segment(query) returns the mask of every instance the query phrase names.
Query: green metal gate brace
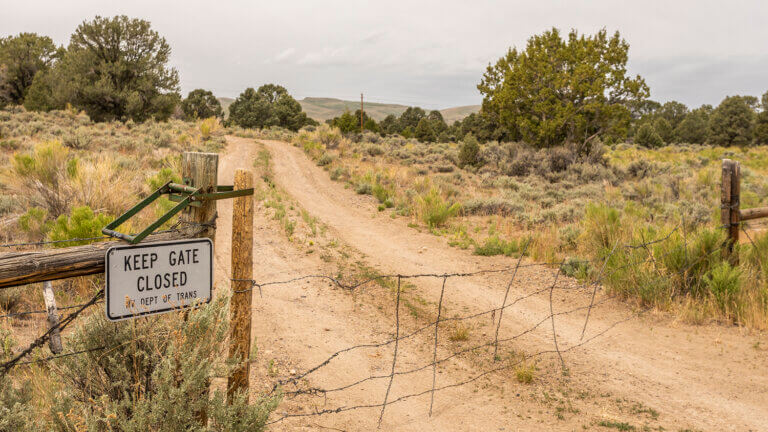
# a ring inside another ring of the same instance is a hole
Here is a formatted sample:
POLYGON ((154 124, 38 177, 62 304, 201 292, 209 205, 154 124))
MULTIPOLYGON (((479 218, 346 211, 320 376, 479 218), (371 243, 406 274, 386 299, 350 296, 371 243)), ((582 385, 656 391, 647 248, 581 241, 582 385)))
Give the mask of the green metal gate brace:
POLYGON ((216 186, 216 192, 208 193, 201 193, 200 189, 185 185, 174 183, 169 181, 102 229, 103 234, 124 240, 131 244, 137 244, 176 214, 188 206, 202 206, 202 201, 226 199, 249 195, 253 195, 253 189, 234 190, 234 186, 216 186), (114 230, 164 194, 168 194, 170 200, 178 203, 166 213, 140 232, 134 235, 124 234, 114 230))

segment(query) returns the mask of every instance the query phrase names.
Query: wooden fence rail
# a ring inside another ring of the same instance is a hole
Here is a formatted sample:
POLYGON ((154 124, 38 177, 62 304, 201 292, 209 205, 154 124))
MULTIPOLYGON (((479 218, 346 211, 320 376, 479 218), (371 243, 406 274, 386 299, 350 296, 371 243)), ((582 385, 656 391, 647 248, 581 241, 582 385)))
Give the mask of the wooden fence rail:
MULTIPOLYGON (((0 254, 0 288, 101 273, 104 273, 105 253, 110 247, 126 243, 118 241, 97 242, 88 245, 46 250, 12 252, 0 254)), ((155 234, 146 238, 143 243, 174 240, 197 237, 208 232, 206 225, 189 225, 181 228, 177 231, 155 234)))

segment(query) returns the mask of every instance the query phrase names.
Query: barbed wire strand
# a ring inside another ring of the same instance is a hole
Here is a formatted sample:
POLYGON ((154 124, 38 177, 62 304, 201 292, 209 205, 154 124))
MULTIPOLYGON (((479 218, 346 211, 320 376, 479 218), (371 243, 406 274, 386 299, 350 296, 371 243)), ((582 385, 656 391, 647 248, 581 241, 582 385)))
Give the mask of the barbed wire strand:
POLYGON ((446 284, 448 278, 444 276, 442 284, 440 295, 438 303, 438 307, 437 318, 435 322, 434 343, 433 358, 432 391, 430 403, 429 413, 429 417, 433 416, 432 415, 434 400, 434 391, 436 384, 437 366, 436 362, 437 358, 438 336, 438 331, 441 315, 442 310, 442 306, 446 284))
MULTIPOLYGON (((18 312, 11 313, 3 315, 0 315, 0 319, 10 318, 35 314, 39 314, 48 313, 48 310, 44 309, 39 310, 33 310, 18 312)), ((73 309, 80 307, 87 303, 82 303, 74 305, 58 307, 57 308, 58 311, 73 309)), ((102 303, 104 300, 100 300, 95 303, 102 303)))
MULTIPOLYGON (((410 369, 396 372, 395 375, 408 375, 420 372, 435 364, 439 365, 464 354, 495 345, 493 340, 480 344, 471 346, 452 353, 442 358, 430 363, 410 369)), ((369 381, 387 378, 389 378, 390 374, 370 376, 348 384, 338 387, 329 389, 311 388, 284 392, 283 395, 293 395, 308 394, 315 395, 332 393, 342 391, 359 385, 369 381)), ((542 325, 550 320, 550 316, 547 315, 532 326, 515 335, 499 339, 499 343, 504 343, 516 340, 534 331, 542 325)), ((570 314, 587 309, 590 306, 582 305, 566 311, 557 312, 555 316, 561 316, 570 314)), ((595 302, 594 306, 598 306, 618 297, 617 295, 610 295, 599 301, 595 302)))
POLYGON ((50 327, 46 332, 35 340, 29 346, 16 356, 10 360, 0 365, 0 377, 5 376, 10 369, 16 366, 17 363, 36 348, 43 345, 50 337, 52 333, 56 330, 62 331, 84 311, 88 308, 96 303, 104 294, 104 290, 100 289, 92 298, 92 299, 84 304, 75 311, 63 318, 60 322, 55 325, 50 327))
MULTIPOLYGON (((598 283, 599 277, 592 283, 593 289, 591 296, 590 304, 590 308, 588 309, 581 335, 580 339, 583 339, 586 331, 587 326, 591 313, 591 306, 594 302, 599 284, 598 283)), ((608 263, 610 259, 613 255, 615 251, 618 244, 618 238, 609 254, 606 258, 600 271, 600 277, 606 268, 608 263)))
POLYGON ((554 346, 559 358, 561 365, 563 374, 567 374, 566 366, 558 345, 557 336, 555 325, 555 319, 553 301, 553 296, 554 290, 558 280, 560 274, 562 270, 562 265, 558 270, 555 276, 555 279, 550 289, 549 295, 549 299, 550 315, 551 319, 553 336, 554 346))
POLYGON ((508 298, 509 292, 513 284, 515 279, 524 255, 531 241, 529 240, 525 245, 522 251, 518 260, 511 278, 506 288, 505 293, 499 313, 499 317, 495 331, 495 335, 496 345, 494 348, 493 358, 496 359, 497 353, 497 344, 499 332, 503 316, 504 309, 508 298))
POLYGON ((378 426, 380 429, 391 388, 394 380, 399 343, 400 323, 399 315, 401 291, 401 278, 398 276, 397 283, 395 314, 395 322, 396 326, 395 341, 393 352, 393 358, 392 362, 391 375, 384 398, 378 422, 378 426))

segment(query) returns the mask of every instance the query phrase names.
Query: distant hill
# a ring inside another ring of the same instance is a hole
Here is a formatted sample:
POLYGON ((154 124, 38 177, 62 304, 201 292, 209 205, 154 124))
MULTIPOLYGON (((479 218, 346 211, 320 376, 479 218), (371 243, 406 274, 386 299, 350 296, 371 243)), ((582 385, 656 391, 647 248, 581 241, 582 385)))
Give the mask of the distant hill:
POLYGON ((468 106, 463 106, 448 108, 440 110, 446 123, 450 125, 455 121, 463 119, 473 113, 477 113, 480 109, 480 105, 466 105, 468 106))
MULTIPOLYGON (((360 101, 346 101, 333 98, 308 97, 298 101, 308 116, 319 121, 322 121, 339 116, 346 110, 353 112, 360 108, 360 101)), ((404 105, 365 102, 364 107, 366 113, 377 121, 383 120, 387 115, 392 114, 398 116, 409 107, 404 105)))
MULTIPOLYGON (((321 122, 342 115, 346 109, 352 112, 359 109, 360 105, 359 101, 347 101, 334 98, 308 97, 298 101, 308 116, 321 122)), ((365 102, 364 107, 366 113, 377 121, 383 120, 387 115, 392 114, 398 116, 409 107, 405 105, 389 104, 370 102, 365 102)), ((479 111, 480 105, 470 105, 466 106, 454 107, 440 110, 446 122, 450 124, 457 120, 460 120, 472 113, 479 111)), ((218 99, 227 114, 228 108, 235 98, 220 97, 218 99)))

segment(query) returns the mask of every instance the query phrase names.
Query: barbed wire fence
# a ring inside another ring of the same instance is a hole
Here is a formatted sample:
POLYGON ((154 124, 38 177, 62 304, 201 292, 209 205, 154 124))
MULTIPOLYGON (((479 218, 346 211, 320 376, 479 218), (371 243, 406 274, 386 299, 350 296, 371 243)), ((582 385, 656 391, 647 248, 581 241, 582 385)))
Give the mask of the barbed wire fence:
MULTIPOLYGON (((591 282, 578 285, 583 288, 592 288, 588 304, 575 307, 565 311, 555 311, 553 295, 563 270, 563 262, 547 263, 522 263, 523 253, 514 266, 497 269, 488 269, 466 273, 455 273, 393 274, 376 276, 359 282, 348 284, 328 275, 306 275, 282 281, 260 283, 251 279, 252 288, 260 291, 269 286, 286 285, 309 279, 326 279, 339 288, 351 291, 377 280, 386 279, 396 280, 394 317, 395 321, 394 338, 375 343, 368 343, 347 347, 331 354, 323 361, 291 377, 277 380, 269 394, 281 390, 283 395, 290 397, 304 395, 327 398, 329 394, 345 391, 374 380, 387 380, 382 402, 330 408, 316 409, 312 412, 288 413, 269 421, 271 425, 292 418, 327 415, 362 409, 380 409, 378 420, 380 426, 387 406, 413 398, 430 395, 429 416, 433 412, 435 392, 469 384, 489 375, 516 367, 522 363, 549 354, 556 354, 563 374, 567 372, 567 367, 563 354, 577 349, 600 337, 619 325, 647 312, 652 306, 643 307, 611 323, 602 330, 585 339, 589 318, 593 309, 620 296, 617 292, 596 301, 596 291, 603 282, 617 272, 639 265, 652 264, 675 251, 655 256, 651 253, 645 258, 614 267, 610 273, 605 273, 608 263, 620 250, 639 249, 650 251, 650 246, 669 240, 675 232, 681 229, 680 225, 661 238, 637 244, 618 246, 618 241, 603 260, 581 260, 582 263, 600 264, 600 270, 591 282), (500 338, 498 330, 494 331, 493 339, 485 342, 460 349, 440 358, 437 355, 439 340, 439 325, 454 321, 462 321, 498 313, 496 328, 500 329, 504 310, 528 298, 542 293, 549 293, 549 314, 528 328, 514 335, 500 338), (543 349, 513 362, 508 362, 481 372, 464 380, 438 386, 436 378, 437 367, 460 356, 486 348, 493 348, 493 362, 498 362, 498 347, 500 343, 512 342, 535 331, 547 322, 551 323, 552 348, 543 349), (501 306, 463 316, 445 318, 441 316, 448 279, 472 277, 486 273, 512 273, 501 306), (389 373, 371 376, 332 388, 300 387, 299 383, 327 366, 344 354, 361 349, 382 348, 393 344, 392 365, 389 373), (436 320, 407 333, 402 333, 400 318, 400 290, 402 279, 435 278, 441 281, 436 320), (399 343, 433 328, 434 332, 431 362, 405 370, 397 370, 399 343), (508 302, 509 289, 513 284, 520 268, 533 267, 555 267, 552 284, 523 294, 508 302), (557 340, 557 328, 555 318, 580 312, 587 311, 578 343, 562 349, 557 340), (432 368, 432 384, 430 388, 390 399, 390 393, 395 377, 410 375, 423 371, 432 368)), ((684 275, 698 264, 716 254, 722 253, 728 244, 724 243, 684 266, 677 274, 684 275)))
MULTIPOLYGON (((649 247, 669 240, 677 231, 686 229, 683 222, 662 237, 636 244, 619 245, 618 240, 603 259, 569 261, 600 268, 588 282, 580 283, 574 288, 558 286, 564 267, 564 261, 552 262, 523 262, 529 244, 523 247, 514 265, 470 272, 403 274, 383 274, 348 283, 337 277, 320 274, 304 275, 284 280, 261 282, 250 279, 251 287, 237 292, 256 290, 263 296, 263 289, 289 286, 305 280, 326 280, 339 289, 352 292, 372 283, 388 280, 395 283, 394 316, 394 337, 381 341, 349 346, 332 353, 319 363, 289 377, 277 379, 268 391, 268 396, 278 392, 287 397, 323 397, 326 404, 328 395, 343 392, 373 381, 385 380, 386 388, 381 401, 356 405, 316 408, 310 412, 287 413, 269 420, 268 424, 274 424, 293 418, 320 416, 364 409, 379 409, 378 424, 382 423, 387 407, 416 397, 429 396, 428 415, 432 415, 437 392, 472 384, 488 376, 514 368, 525 362, 548 355, 556 355, 563 373, 567 373, 567 365, 563 355, 582 347, 607 333, 617 326, 647 312, 652 306, 642 307, 608 324, 601 330, 585 338, 593 309, 622 295, 614 291, 597 300, 597 291, 602 284, 619 272, 635 266, 652 265, 674 251, 655 256, 649 247), (443 316, 445 294, 451 290, 451 280, 494 274, 510 276, 499 306, 458 316, 448 317, 443 316), (310 386, 307 379, 333 363, 346 353, 364 349, 384 348, 392 345, 392 361, 388 373, 370 376, 328 388, 310 386), (403 280, 438 279, 440 288, 435 320, 407 332, 401 328, 401 294, 403 280), (441 338, 440 328, 448 323, 466 321, 490 315, 494 324, 493 335, 489 340, 454 350, 443 356, 438 355, 441 338), (501 335, 501 328, 505 310, 527 299, 542 294, 548 294, 549 312, 528 327, 511 335, 501 335), (466 354, 477 353, 486 349, 490 350, 493 367, 478 371, 465 379, 438 385, 437 373, 439 367, 466 354), (499 346, 516 341, 534 332, 547 323, 551 324, 552 345, 513 361, 502 361, 498 355, 499 346), (406 369, 398 369, 399 345, 432 330, 432 361, 406 369), (546 268, 554 271, 553 282, 531 290, 524 289, 522 294, 510 299, 510 293, 520 270, 532 267, 546 268), (578 342, 562 348, 558 342, 556 318, 575 314, 584 311, 585 316, 578 342), (396 378, 411 375, 431 369, 431 384, 428 388, 390 398, 390 394, 396 378), (555 311, 554 294, 556 290, 568 290, 587 289, 589 302, 563 311, 555 311), (641 259, 629 260, 606 273, 610 262, 622 251, 645 249, 648 256, 641 259)), ((89 301, 59 308, 72 311, 9 360, 0 364, 0 379, 16 367, 38 363, 43 363, 113 347, 103 346, 25 360, 49 339, 54 330, 63 330, 93 306, 103 302, 104 289, 95 293, 89 301)), ((723 251, 730 245, 725 242, 693 261, 686 264, 677 274, 684 275, 703 260, 723 251)), ((28 315, 47 313, 46 310, 30 310, 1 315, 0 319, 15 318, 28 315)), ((102 237, 61 240, 56 242, 89 241, 103 240, 102 237)), ((759 253, 759 249, 746 229, 746 224, 740 224, 750 242, 759 253)), ((18 243, 9 246, 30 245, 18 243)), ((37 242, 36 245, 52 242, 37 242)))

